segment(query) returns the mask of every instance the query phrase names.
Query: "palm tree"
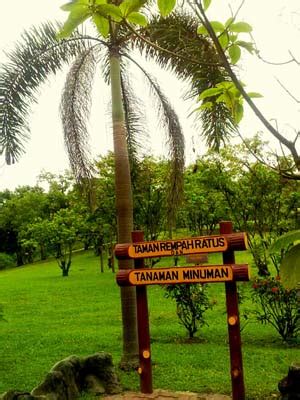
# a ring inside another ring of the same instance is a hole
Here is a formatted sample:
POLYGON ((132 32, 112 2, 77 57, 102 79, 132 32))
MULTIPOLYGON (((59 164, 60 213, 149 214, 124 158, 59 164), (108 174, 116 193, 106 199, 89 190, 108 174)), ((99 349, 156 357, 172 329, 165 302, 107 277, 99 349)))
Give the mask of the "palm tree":
MULTIPOLYGON (((86 146, 87 130, 86 122, 90 110, 92 82, 98 63, 103 77, 111 85, 111 95, 115 167, 116 204, 118 223, 118 243, 130 242, 133 228, 133 206, 131 186, 130 163, 134 164, 137 138, 143 133, 143 127, 128 78, 128 62, 134 63, 141 69, 159 102, 159 110, 167 132, 171 155, 170 184, 170 209, 177 204, 182 183, 182 173, 184 165, 184 140, 177 116, 154 78, 141 67, 130 51, 133 48, 146 49, 146 55, 154 56, 162 65, 165 61, 181 77, 193 76, 201 79, 201 85, 208 87, 221 77, 222 73, 212 57, 212 50, 208 51, 210 44, 204 39, 199 41, 197 35, 190 28, 190 16, 175 16, 162 22, 158 19, 154 18, 147 28, 142 28, 137 32, 133 31, 128 24, 120 24, 110 21, 107 37, 103 39, 97 34, 91 36, 75 31, 65 40, 57 41, 56 35, 60 26, 49 22, 23 33, 22 40, 8 56, 9 60, 2 68, 0 76, 0 149, 8 165, 16 162, 24 151, 23 145, 30 132, 27 120, 31 104, 37 101, 38 88, 50 75, 59 71, 66 63, 71 65, 62 95, 61 110, 65 141, 72 169, 79 180, 91 177, 92 170, 86 146), (181 34, 186 36, 197 50, 200 44, 203 63, 196 67, 193 62, 187 63, 187 69, 182 67, 182 58, 188 54, 179 55, 185 52, 181 34), (173 46, 168 53, 161 52, 160 46, 150 46, 149 38, 158 43, 162 32, 166 38, 171 31, 173 46), (176 32, 176 18, 180 21, 182 32, 176 32), (213 66, 214 73, 207 75, 207 71, 213 66), (179 58, 174 51, 178 51, 179 58)), ((135 303, 135 291, 131 288, 122 288, 121 293, 123 328, 123 357, 124 365, 129 365, 137 359, 137 345, 135 303)), ((213 126, 224 116, 224 111, 212 116, 213 126)), ((130 261, 121 260, 118 267, 124 269, 132 267, 130 261)), ((211 136, 219 136, 217 143, 222 139, 219 126, 211 136)))

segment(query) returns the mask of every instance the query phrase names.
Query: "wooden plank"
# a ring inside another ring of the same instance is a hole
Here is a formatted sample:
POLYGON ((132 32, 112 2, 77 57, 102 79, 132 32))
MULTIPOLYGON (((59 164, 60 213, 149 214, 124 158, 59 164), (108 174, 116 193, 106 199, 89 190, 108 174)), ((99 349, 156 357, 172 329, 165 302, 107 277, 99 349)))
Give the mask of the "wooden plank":
POLYGON ((203 264, 208 262, 208 254, 206 253, 202 254, 196 254, 188 255, 185 257, 186 263, 191 264, 198 265, 203 264))
POLYGON ((247 249, 247 237, 244 232, 227 235, 219 235, 185 238, 173 240, 149 241, 134 243, 117 244, 115 248, 115 254, 118 259, 131 259, 161 257, 180 255, 197 254, 223 252, 229 250, 243 250, 247 249))
POLYGON ((248 265, 244 264, 239 265, 214 265, 194 267, 183 267, 143 269, 133 270, 122 270, 117 273, 117 283, 121 286, 138 286, 162 284, 177 284, 198 283, 221 282, 229 282, 235 280, 249 280, 248 271, 248 265))

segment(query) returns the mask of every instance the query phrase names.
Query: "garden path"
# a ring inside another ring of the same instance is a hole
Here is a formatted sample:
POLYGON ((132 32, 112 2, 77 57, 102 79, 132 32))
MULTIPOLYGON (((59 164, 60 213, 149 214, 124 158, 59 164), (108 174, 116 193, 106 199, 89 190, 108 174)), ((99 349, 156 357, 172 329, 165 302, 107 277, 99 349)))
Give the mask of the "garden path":
POLYGON ((158 389, 151 394, 145 394, 133 392, 126 392, 121 394, 104 396, 103 399, 108 400, 141 400, 145 399, 162 400, 231 400, 231 397, 225 395, 217 394, 201 394, 189 392, 172 392, 164 390, 158 389))

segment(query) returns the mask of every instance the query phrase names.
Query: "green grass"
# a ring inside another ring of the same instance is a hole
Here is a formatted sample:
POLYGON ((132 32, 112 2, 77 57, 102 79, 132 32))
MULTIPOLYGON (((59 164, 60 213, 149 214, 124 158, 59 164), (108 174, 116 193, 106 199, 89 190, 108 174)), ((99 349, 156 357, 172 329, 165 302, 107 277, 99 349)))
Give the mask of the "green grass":
MULTIPOLYGON (((99 351, 107 351, 112 354, 115 364, 119 362, 122 350, 121 335, 121 319, 119 289, 115 282, 115 276, 108 270, 101 275, 99 261, 92 252, 75 254, 68 279, 62 277, 55 261, 45 262, 0 272, 0 302, 4 307, 5 322, 0 322, 0 393, 12 388, 23 390, 32 390, 56 362, 72 354, 83 356, 99 351)), ((158 286, 148 287, 151 332, 154 388, 201 392, 216 392, 229 394, 231 390, 227 333, 224 284, 212 284, 210 288, 210 295, 217 303, 214 309, 206 312, 208 325, 201 329, 198 343, 187 343, 185 339, 187 335, 184 328, 178 324, 175 312, 175 305, 170 299, 165 299, 163 290, 158 286)), ((300 360, 300 348, 283 345, 274 328, 253 323, 248 325, 242 333, 243 345, 244 371, 247 399, 266 399, 271 392, 276 392, 278 382, 287 372, 288 367, 291 362, 300 360)), ((127 374, 118 371, 124 388, 134 390, 139 389, 139 379, 136 373, 127 374)), ((245 253, 237 253, 237 262, 249 262, 249 255, 245 253)), ((215 254, 209 261, 222 264, 221 258, 215 254)), ((173 261, 164 259, 163 264, 171 266, 173 261)), ((247 302, 244 307, 251 307, 251 303, 247 302)))

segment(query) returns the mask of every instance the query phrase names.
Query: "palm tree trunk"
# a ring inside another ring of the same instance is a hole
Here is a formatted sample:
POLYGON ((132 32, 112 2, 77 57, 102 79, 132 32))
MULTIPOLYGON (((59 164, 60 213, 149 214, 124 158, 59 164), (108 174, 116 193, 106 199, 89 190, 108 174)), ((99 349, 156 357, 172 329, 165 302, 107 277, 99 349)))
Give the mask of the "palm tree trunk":
MULTIPOLYGON (((133 229, 133 206, 131 184, 130 170, 123 109, 121 90, 120 63, 120 57, 117 49, 111 49, 110 54, 110 66, 112 109, 113 134, 115 165, 115 180, 118 240, 119 243, 127 243, 131 241, 131 233, 133 229)), ((127 369, 137 366, 138 358, 137 328, 136 317, 136 296, 134 287, 125 287, 120 289, 121 293, 122 320, 123 326, 123 355, 121 363, 122 367, 127 369)), ((119 269, 125 269, 132 268, 132 262, 129 260, 119 260, 119 269)))

